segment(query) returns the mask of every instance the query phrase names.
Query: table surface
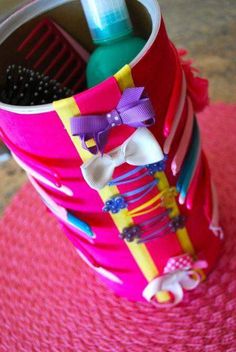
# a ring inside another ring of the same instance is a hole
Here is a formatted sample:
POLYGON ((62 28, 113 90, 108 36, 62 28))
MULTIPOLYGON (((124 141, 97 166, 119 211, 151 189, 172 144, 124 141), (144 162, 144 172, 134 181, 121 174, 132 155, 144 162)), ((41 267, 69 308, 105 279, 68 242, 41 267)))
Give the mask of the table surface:
MULTIPOLYGON (((196 0, 192 1, 186 0, 159 0, 162 11, 167 28, 170 37, 178 47, 188 48, 190 56, 194 58, 195 64, 201 71, 210 81, 210 96, 213 101, 236 102, 236 46, 235 42, 236 24, 236 0, 196 0)), ((0 215, 5 207, 16 192, 25 181, 25 175, 11 158, 7 161, 0 164, 0 215)), ((2 151, 2 147, 0 145, 0 155, 2 151)))

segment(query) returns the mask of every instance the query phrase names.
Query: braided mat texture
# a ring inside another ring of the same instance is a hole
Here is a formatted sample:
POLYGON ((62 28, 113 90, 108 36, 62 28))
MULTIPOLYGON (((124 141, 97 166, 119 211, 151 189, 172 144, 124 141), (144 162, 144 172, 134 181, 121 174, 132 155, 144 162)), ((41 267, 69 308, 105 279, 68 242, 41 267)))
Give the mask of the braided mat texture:
POLYGON ((130 303, 125 299, 117 297, 103 286, 90 269, 82 262, 65 236, 54 218, 47 212, 33 189, 27 184, 17 195, 0 222, 0 352, 36 351, 45 352, 55 351, 100 352, 144 352, 149 351, 190 352, 236 352, 236 214, 235 179, 236 167, 235 163, 236 147, 236 105, 227 106, 222 104, 210 106, 199 118, 203 132, 203 140, 218 189, 222 222, 226 236, 221 258, 215 270, 209 277, 207 281, 194 291, 186 293, 184 301, 177 307, 170 309, 157 309, 147 304, 130 303))

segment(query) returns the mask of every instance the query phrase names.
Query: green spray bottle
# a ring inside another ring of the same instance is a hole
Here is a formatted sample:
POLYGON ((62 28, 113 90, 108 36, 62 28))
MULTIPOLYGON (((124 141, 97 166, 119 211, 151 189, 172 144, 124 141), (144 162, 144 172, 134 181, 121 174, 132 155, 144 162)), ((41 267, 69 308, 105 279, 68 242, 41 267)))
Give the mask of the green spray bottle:
POLYGON ((109 77, 113 75, 126 64, 130 63, 137 55, 141 51, 145 44, 145 40, 134 35, 132 25, 125 0, 82 0, 83 7, 94 43, 97 47, 90 57, 87 67, 86 76, 87 74, 87 83, 89 88, 94 86, 109 77))

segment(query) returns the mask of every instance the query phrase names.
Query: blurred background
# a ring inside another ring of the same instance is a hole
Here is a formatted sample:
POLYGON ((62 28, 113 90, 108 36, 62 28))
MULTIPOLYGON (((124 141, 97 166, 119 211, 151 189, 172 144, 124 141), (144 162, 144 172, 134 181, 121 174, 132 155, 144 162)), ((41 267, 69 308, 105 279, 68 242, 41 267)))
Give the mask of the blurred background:
MULTIPOLYGON (((179 47, 186 48, 189 52, 189 56, 194 59, 195 66, 201 70, 202 75, 208 78, 210 82, 210 96, 212 101, 221 101, 229 103, 236 103, 236 0, 196 0, 192 1, 188 0, 158 0, 161 8, 170 38, 179 47)), ((10 157, 0 141, 0 215, 15 193, 26 180, 25 174, 10 157)))

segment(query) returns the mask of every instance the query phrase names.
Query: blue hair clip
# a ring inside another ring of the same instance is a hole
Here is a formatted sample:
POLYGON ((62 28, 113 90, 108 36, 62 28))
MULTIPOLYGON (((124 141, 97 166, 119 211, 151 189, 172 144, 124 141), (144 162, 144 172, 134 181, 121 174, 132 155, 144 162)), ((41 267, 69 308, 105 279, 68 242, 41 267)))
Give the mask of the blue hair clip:
POLYGON ((112 197, 108 200, 106 201, 104 206, 103 209, 104 212, 110 212, 114 214, 118 213, 119 211, 128 207, 128 204, 137 202, 138 201, 144 197, 157 185, 158 181, 157 179, 153 180, 149 183, 136 189, 135 189, 124 194, 119 194, 112 197))
POLYGON ((127 203, 122 195, 116 195, 105 202, 105 206, 103 207, 103 211, 106 212, 112 212, 110 213, 115 214, 117 213, 121 210, 127 208, 127 203))
POLYGON ((168 156, 166 155, 164 155, 164 159, 156 163, 151 164, 147 165, 146 166, 147 169, 149 174, 153 176, 157 172, 161 172, 165 170, 166 168, 166 163, 168 159, 168 156))

